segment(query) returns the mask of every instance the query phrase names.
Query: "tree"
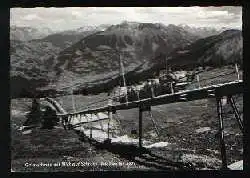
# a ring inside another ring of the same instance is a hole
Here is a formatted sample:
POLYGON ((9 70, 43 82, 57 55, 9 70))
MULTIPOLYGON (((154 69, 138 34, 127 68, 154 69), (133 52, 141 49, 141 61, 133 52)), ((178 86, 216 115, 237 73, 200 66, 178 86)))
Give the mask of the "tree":
POLYGON ((23 125, 25 125, 26 126, 40 123, 41 115, 40 104, 37 98, 33 98, 32 105, 31 109, 27 116, 28 119, 27 119, 23 125))
POLYGON ((45 111, 43 115, 42 122, 42 129, 53 129, 56 124, 57 120, 57 118, 56 111, 51 108, 52 107, 47 106, 45 111))

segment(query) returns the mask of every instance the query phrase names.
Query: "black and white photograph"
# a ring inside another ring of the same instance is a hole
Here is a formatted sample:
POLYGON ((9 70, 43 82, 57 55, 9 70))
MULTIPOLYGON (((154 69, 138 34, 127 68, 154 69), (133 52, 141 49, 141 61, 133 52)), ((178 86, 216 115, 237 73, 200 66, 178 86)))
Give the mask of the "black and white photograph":
POLYGON ((53 7, 11 8, 10 13, 10 127, 11 172, 69 172, 102 171, 168 171, 197 170, 243 170, 243 61, 242 6, 195 6, 183 7, 53 7))

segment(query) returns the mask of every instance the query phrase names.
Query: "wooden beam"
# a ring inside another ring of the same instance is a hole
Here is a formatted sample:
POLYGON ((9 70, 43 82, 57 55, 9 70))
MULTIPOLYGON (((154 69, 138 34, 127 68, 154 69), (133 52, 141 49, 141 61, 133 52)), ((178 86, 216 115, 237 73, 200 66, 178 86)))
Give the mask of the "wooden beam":
MULTIPOLYGON (((184 102, 202 99, 207 98, 216 98, 214 97, 233 95, 238 93, 242 93, 244 88, 243 83, 242 81, 234 81, 236 82, 231 82, 223 84, 214 85, 198 89, 188 90, 171 94, 169 94, 158 96, 154 98, 148 98, 131 102, 114 105, 115 110, 125 110, 139 107, 139 102, 143 105, 153 106, 166 104, 178 102, 184 102), (213 91, 214 89, 214 95, 211 95, 211 90, 213 91), (182 96, 185 94, 185 101, 182 96)), ((83 114, 89 114, 93 113, 104 112, 109 110, 109 106, 99 107, 101 108, 89 109, 85 110, 75 113, 71 113, 67 115, 74 115, 78 113, 83 114)), ((57 114, 60 115, 66 115, 64 114, 57 114)))
MULTIPOLYGON (((90 122, 90 139, 92 139, 92 122, 90 122)), ((91 117, 92 119, 92 115, 91 113, 91 117)))
POLYGON ((109 119, 108 124, 108 132, 107 130, 108 134, 108 139, 110 139, 110 122, 112 119, 112 108, 110 104, 108 114, 109 118, 107 119, 109 119))
POLYGON ((239 125, 241 131, 243 134, 243 124, 241 119, 240 116, 239 112, 237 108, 234 100, 232 96, 230 96, 228 97, 231 107, 233 108, 235 116, 235 118, 237 121, 239 125))
POLYGON ((140 106, 139 108, 139 147, 142 148, 142 120, 143 110, 140 106))
POLYGON ((223 169, 227 169, 227 165, 226 150, 224 139, 224 127, 222 113, 222 104, 220 96, 219 98, 216 98, 217 104, 217 110, 219 122, 219 131, 220 143, 221 155, 222 163, 222 167, 223 169))
POLYGON ((109 120, 109 118, 102 118, 104 119, 99 119, 91 121, 88 121, 80 122, 72 126, 77 126, 90 123, 97 122, 105 120, 109 120))

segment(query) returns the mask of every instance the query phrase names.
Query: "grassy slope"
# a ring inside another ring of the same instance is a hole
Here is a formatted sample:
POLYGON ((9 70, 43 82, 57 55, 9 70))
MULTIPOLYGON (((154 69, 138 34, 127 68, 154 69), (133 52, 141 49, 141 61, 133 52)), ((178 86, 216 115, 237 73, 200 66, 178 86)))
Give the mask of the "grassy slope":
MULTIPOLYGON (((11 117, 11 157, 12 161, 11 164, 12 170, 19 172, 39 171, 75 171, 98 170, 126 170, 127 168, 134 169, 138 169, 140 165, 136 164, 129 167, 127 165, 119 166, 100 166, 101 162, 114 162, 116 163, 121 162, 125 164, 130 162, 122 158, 119 158, 119 156, 112 154, 104 150, 97 150, 88 143, 79 141, 77 134, 73 131, 66 131, 61 128, 51 130, 47 130, 33 129, 31 134, 23 135, 18 129, 26 119, 27 119, 23 113, 28 111, 28 110, 31 105, 31 99, 13 99, 11 103, 12 112, 11 117), (42 163, 57 163, 60 162, 67 162, 76 163, 83 162, 96 163, 100 165, 96 166, 60 167, 48 167, 44 166, 36 167, 24 167, 25 163, 33 163, 37 164, 42 163)), ((148 169, 142 166, 141 169, 148 169)))
MULTIPOLYGON (((147 117, 148 113, 145 114, 143 125, 143 136, 147 139, 155 141, 166 141, 172 144, 168 148, 152 148, 152 151, 165 156, 174 160, 191 161, 196 164, 197 168, 209 168, 214 169, 220 167, 220 158, 219 139, 216 135, 218 128, 218 123, 215 100, 213 99, 204 99, 183 103, 176 103, 154 107, 152 109, 153 117, 159 126, 161 135, 159 138, 151 135, 154 131, 151 120, 147 117), (195 130, 202 127, 210 127, 212 130, 202 133, 196 133, 195 130), (192 157, 188 159, 186 154, 192 154, 192 157), (196 156, 202 156, 200 158, 196 156)), ((73 133, 67 134, 58 129, 45 134, 41 131, 37 130, 29 136, 28 135, 12 134, 13 142, 12 155, 18 155, 13 157, 13 166, 23 170, 25 169, 20 165, 28 158, 31 158, 40 161, 44 159, 51 160, 59 160, 63 159, 60 155, 73 156, 74 158, 74 153, 68 150, 75 150, 76 155, 83 160, 87 160, 90 153, 85 154, 89 145, 84 145, 77 141, 77 136, 73 133), (33 143, 32 138, 36 138, 42 139, 47 137, 52 139, 51 135, 54 139, 50 140, 51 144, 45 144, 48 140, 33 143), (55 153, 51 155, 45 154, 43 150, 49 150, 55 153), (34 149, 37 144, 41 146, 39 151, 34 149), (64 139, 74 140, 70 145, 64 139), (35 157, 31 155, 39 155, 41 152, 41 156, 35 157), (26 154, 20 154, 23 150, 26 154)), ((242 159, 242 135, 234 118, 229 106, 225 106, 224 114, 225 118, 225 137, 227 149, 228 160, 229 164, 242 159)), ((121 121, 122 127, 124 132, 129 135, 130 131, 138 128, 138 108, 125 111, 119 111, 118 115, 121 121)), ((104 92, 103 94, 92 96, 75 96, 76 110, 84 108, 87 104, 100 99, 108 97, 104 92)), ((204 78, 220 74, 224 72, 228 73, 233 69, 221 68, 200 74, 200 78, 204 78)), ((56 98, 61 102, 67 111, 72 111, 72 103, 71 96, 56 98)), ((97 154, 101 154, 104 158, 109 160, 115 156, 104 151, 99 151, 94 155, 91 156, 91 160, 96 159, 100 159, 97 154)), ((243 96, 236 96, 237 105, 241 113, 243 108, 243 96)), ((17 120, 25 119, 19 115, 12 118, 13 123, 22 123, 17 120)), ((233 75, 227 76, 216 80, 222 82, 227 78, 235 79, 237 77, 233 75)), ((13 108, 18 108, 26 106, 22 104, 16 105, 13 99, 13 108)), ((212 81, 214 85, 215 80, 212 81)), ((25 100, 23 103, 27 103, 25 100)), ((193 85, 198 85, 194 83, 193 85)))

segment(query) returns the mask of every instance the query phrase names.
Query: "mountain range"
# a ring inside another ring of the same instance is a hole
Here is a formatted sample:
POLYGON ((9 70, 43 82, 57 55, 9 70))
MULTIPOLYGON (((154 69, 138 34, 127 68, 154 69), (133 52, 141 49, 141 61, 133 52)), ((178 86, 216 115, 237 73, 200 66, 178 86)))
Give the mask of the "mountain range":
POLYGON ((45 37, 50 34, 54 33, 54 31, 49 28, 36 28, 23 26, 23 27, 13 25, 11 26, 10 27, 10 40, 27 41, 34 39, 39 39, 45 37))
POLYGON ((188 68, 193 68, 199 66, 206 66, 219 67, 223 65, 235 64, 236 63, 242 65, 243 57, 242 58, 243 44, 242 31, 238 30, 227 30, 217 35, 210 36, 206 38, 200 39, 190 45, 183 48, 177 49, 169 55, 168 64, 173 68, 171 69, 177 70, 181 68, 187 69, 188 68))
MULTIPOLYGON (((89 27, 53 33, 38 37, 31 32, 26 39, 19 38, 18 40, 10 37, 11 69, 11 81, 12 95, 17 96, 24 91, 33 91, 38 88, 42 91, 66 91, 72 88, 77 92, 85 90, 100 92, 107 88, 111 88, 119 82, 120 58, 125 66, 125 73, 128 83, 152 76, 157 68, 162 67, 167 56, 168 63, 175 68, 190 68, 202 65, 213 65, 228 63, 236 61, 242 61, 242 40, 241 31, 237 30, 228 30, 222 33, 210 28, 193 28, 186 26, 166 25, 158 23, 150 23, 124 22, 114 25, 104 25, 93 28, 89 27)), ((11 35, 17 32, 12 30, 11 35)), ((26 28, 23 33, 26 34, 26 28)))

